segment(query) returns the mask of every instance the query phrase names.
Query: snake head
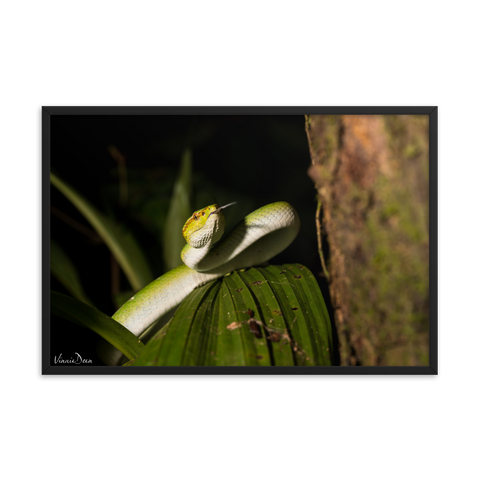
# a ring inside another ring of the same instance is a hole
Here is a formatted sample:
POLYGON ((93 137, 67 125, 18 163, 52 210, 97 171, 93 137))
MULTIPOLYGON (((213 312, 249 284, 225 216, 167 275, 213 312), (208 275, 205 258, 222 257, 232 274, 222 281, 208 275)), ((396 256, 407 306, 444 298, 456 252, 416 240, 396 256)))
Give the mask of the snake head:
POLYGON ((215 243, 220 239, 223 234, 225 225, 225 218, 221 207, 216 204, 213 204, 197 211, 195 211, 185 224, 182 230, 182 233, 187 243, 196 248, 200 248, 210 243, 211 244, 215 243))

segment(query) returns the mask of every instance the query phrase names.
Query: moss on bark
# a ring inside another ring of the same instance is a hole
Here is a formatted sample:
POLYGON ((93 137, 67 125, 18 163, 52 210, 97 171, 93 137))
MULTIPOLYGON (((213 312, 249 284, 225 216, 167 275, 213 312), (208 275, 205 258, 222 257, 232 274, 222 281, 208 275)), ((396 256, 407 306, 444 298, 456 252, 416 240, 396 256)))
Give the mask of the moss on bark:
POLYGON ((306 127, 312 161, 309 173, 316 186, 323 213, 322 224, 330 289, 339 339, 341 365, 428 365, 428 116, 346 116, 306 116, 306 127))

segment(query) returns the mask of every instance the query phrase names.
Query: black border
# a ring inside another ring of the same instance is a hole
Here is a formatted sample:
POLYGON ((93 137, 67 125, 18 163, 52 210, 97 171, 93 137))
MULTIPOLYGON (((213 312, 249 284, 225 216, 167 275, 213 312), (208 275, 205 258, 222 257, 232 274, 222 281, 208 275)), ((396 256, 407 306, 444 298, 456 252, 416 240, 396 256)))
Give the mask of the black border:
POLYGON ((438 107, 42 107, 42 375, 187 375, 198 374, 221 375, 405 375, 438 375, 438 107), (407 367, 349 367, 345 366, 331 367, 155 367, 118 367, 96 366, 50 366, 50 191, 50 116, 55 115, 306 115, 304 114, 423 115, 429 115, 429 277, 430 294, 429 299, 429 366, 407 367))

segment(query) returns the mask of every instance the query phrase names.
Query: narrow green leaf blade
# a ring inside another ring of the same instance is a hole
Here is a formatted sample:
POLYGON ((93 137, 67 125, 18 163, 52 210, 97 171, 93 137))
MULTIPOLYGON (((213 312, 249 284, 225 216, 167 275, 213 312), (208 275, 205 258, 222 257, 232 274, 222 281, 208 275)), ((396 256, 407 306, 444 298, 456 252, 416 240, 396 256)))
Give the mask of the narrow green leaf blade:
POLYGON ((211 307, 212 311, 211 317, 209 323, 207 318, 205 323, 209 329, 209 334, 207 337, 205 353, 205 365, 210 366, 218 365, 219 356, 218 347, 219 328, 220 314, 220 306, 222 303, 221 299, 217 299, 221 293, 222 282, 218 282, 218 289, 214 300, 211 307))
POLYGON ((118 262, 125 273, 133 289, 138 291, 153 280, 153 277, 145 257, 131 233, 115 223, 98 210, 87 200, 74 189, 54 174, 50 174, 51 183, 57 188, 69 199, 88 221, 109 247, 118 262))
POLYGON ((51 240, 50 249, 50 258, 51 272, 68 291, 73 296, 84 303, 93 306, 93 302, 88 297, 84 291, 78 273, 74 264, 57 242, 51 240))
POLYGON ((283 310, 277 299, 271 286, 265 276, 257 269, 252 268, 238 274, 244 278, 253 295, 258 300, 259 318, 262 318, 267 335, 267 339, 270 340, 272 355, 272 364, 276 366, 289 366, 295 364, 294 356, 290 339, 290 335, 284 317, 277 313, 283 310))
POLYGON ((260 270, 267 275, 273 274, 276 278, 275 283, 277 295, 283 299, 284 306, 283 311, 287 324, 292 331, 292 338, 295 342, 296 352, 296 358, 299 365, 331 365, 332 357, 332 334, 330 320, 319 288, 315 278, 307 268, 301 265, 283 265, 282 267, 272 266, 260 270))
POLYGON ((188 338, 183 351, 182 360, 182 365, 189 365, 193 366, 200 365, 207 365, 211 363, 211 359, 215 360, 215 349, 217 334, 216 336, 218 317, 214 313, 214 304, 220 288, 220 282, 217 281, 212 284, 196 310, 194 320, 190 328, 188 338))
POLYGON ((54 291, 51 291, 51 313, 60 317, 81 325, 94 331, 119 350, 129 359, 133 359, 139 356, 144 348, 143 343, 134 335, 120 324, 107 315, 100 311, 73 298, 54 291))
POLYGON ((186 242, 185 241, 182 232, 183 225, 192 213, 190 201, 192 185, 192 159, 191 153, 188 149, 182 157, 180 169, 173 191, 165 224, 163 253, 166 271, 168 271, 182 264, 180 253, 186 242))
POLYGON ((242 325, 235 316, 235 310, 234 303, 226 282, 221 281, 221 289, 217 303, 219 303, 218 312, 219 317, 218 322, 218 327, 216 347, 216 353, 217 357, 215 364, 219 366, 246 366, 246 361, 243 346, 241 330, 240 328, 242 325))
POLYGON ((309 307, 308 311, 311 315, 312 323, 312 327, 314 331, 314 337, 318 340, 319 352, 321 357, 319 361, 323 363, 332 360, 333 356, 333 349, 332 328, 327 309, 324 300, 317 282, 310 270, 302 265, 297 264, 285 265, 288 269, 286 274, 297 287, 305 302, 309 307), (298 281, 301 277, 305 277, 303 282, 298 281))
POLYGON ((237 272, 233 272, 230 276, 225 277, 224 280, 228 288, 233 301, 235 310, 231 312, 230 319, 241 324, 240 330, 246 364, 250 366, 268 366, 272 365, 266 337, 266 333, 256 301, 249 290, 247 285, 242 279, 237 272))

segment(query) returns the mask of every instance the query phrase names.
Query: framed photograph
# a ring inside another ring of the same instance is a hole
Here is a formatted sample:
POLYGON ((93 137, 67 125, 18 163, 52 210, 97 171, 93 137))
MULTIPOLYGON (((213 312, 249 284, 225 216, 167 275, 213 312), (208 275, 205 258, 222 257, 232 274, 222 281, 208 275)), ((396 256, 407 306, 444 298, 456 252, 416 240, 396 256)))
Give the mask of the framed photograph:
POLYGON ((44 107, 42 112, 43 282, 42 371, 46 374, 438 374, 437 336, 437 107, 44 107))

